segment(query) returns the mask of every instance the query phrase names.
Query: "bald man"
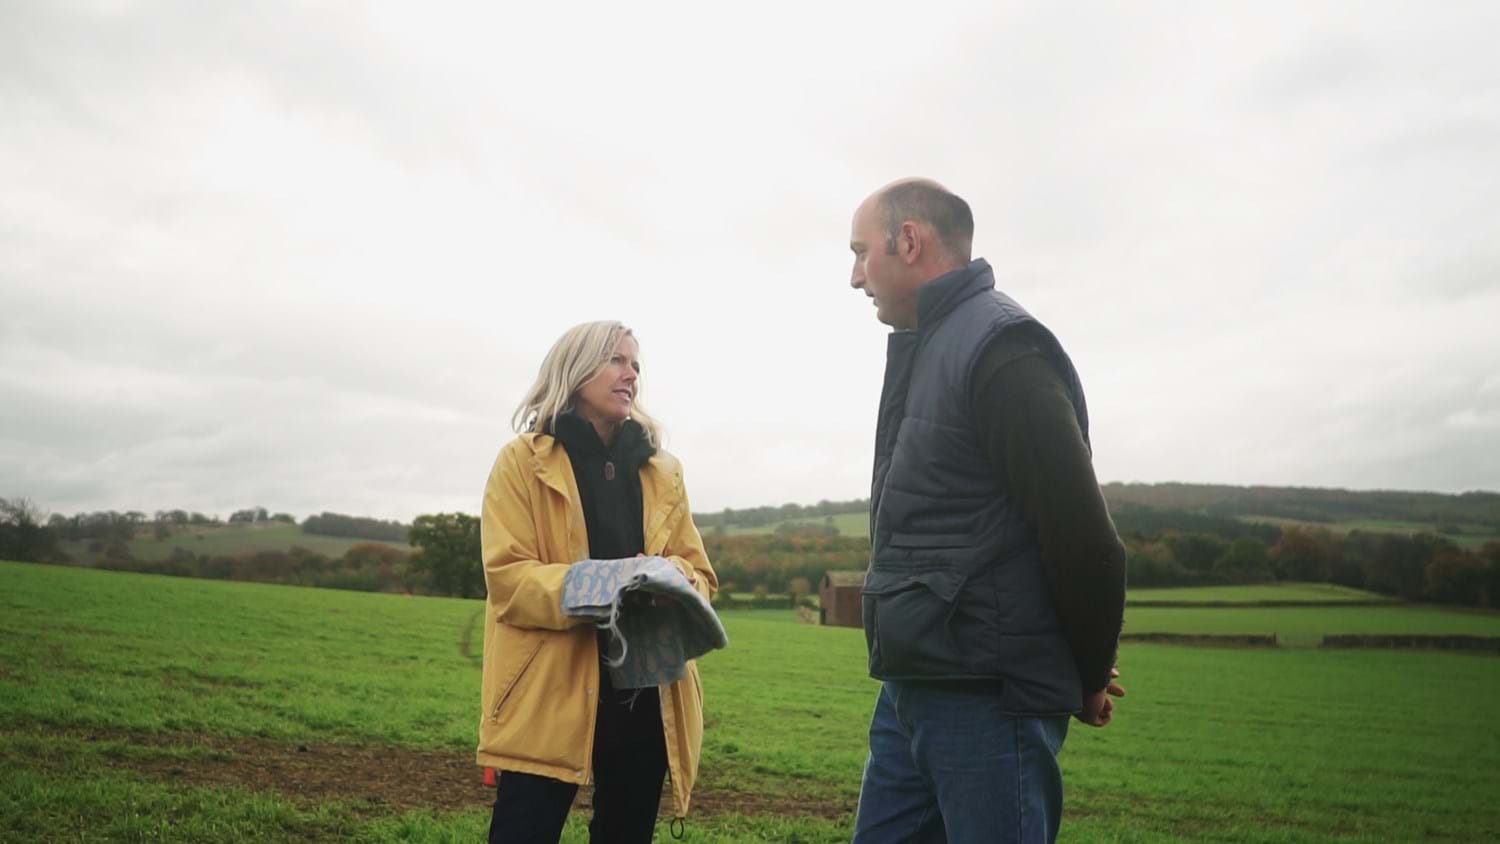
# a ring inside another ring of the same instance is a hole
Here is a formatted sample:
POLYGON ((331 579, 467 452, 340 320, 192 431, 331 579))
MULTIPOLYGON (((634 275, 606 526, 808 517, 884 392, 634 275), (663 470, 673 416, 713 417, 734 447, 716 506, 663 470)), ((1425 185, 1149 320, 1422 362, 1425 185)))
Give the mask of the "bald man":
POLYGON ((996 290, 993 271, 984 259, 971 260, 974 221, 967 202, 929 179, 890 184, 861 203, 853 218, 851 244, 855 257, 850 284, 872 298, 878 320, 892 327, 879 409, 871 500, 871 559, 864 587, 863 610, 871 676, 883 681, 873 717, 854 835, 855 844, 898 842, 1054 841, 1061 821, 1062 781, 1057 761, 1071 716, 1098 728, 1110 723, 1119 688, 1114 664, 1124 605, 1125 557, 1093 473, 1084 392, 1071 361, 1054 335, 1012 299, 996 290))

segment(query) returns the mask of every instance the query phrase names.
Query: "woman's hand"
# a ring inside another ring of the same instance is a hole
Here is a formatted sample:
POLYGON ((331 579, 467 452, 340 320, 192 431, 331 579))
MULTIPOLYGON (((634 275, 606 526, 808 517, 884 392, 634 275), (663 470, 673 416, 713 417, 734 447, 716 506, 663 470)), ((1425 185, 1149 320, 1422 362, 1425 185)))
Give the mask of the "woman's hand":
MULTIPOLYGON (((683 572, 689 584, 696 587, 697 581, 696 573, 691 570, 688 570, 683 572)), ((638 558, 642 558, 648 556, 643 553, 639 553, 635 556, 638 558)))
MULTIPOLYGON (((665 604, 674 604, 676 600, 669 595, 661 594, 656 594, 649 597, 649 604, 655 607, 658 603, 665 604)), ((697 580, 696 573, 690 570, 684 573, 690 586, 696 588, 697 580)), ((635 558, 643 558, 647 556, 643 553, 638 553, 635 558)))

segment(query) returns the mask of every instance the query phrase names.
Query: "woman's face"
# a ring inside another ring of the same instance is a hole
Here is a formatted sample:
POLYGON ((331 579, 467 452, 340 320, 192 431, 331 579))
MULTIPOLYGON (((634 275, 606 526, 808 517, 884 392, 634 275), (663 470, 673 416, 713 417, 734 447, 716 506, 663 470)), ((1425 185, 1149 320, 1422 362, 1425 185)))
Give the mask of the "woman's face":
POLYGON ((593 424, 602 435, 615 430, 630 416, 636 391, 636 384, 639 376, 638 345, 631 335, 626 334, 621 337, 614 348, 611 357, 597 373, 576 392, 574 404, 576 414, 593 424))

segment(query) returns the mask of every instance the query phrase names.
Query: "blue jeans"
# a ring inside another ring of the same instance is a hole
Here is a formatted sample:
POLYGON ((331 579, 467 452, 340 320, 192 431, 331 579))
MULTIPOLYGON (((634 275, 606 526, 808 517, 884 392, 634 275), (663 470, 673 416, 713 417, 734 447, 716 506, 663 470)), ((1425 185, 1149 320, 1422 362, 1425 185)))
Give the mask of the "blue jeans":
POLYGON ((882 686, 870 727, 870 753, 865 767, 853 839, 856 844, 893 844, 897 842, 1053 842, 1058 834, 1062 810, 1062 776, 1056 758, 1066 737, 1070 716, 1010 717, 1002 714, 999 693, 992 688, 888 680, 882 686))

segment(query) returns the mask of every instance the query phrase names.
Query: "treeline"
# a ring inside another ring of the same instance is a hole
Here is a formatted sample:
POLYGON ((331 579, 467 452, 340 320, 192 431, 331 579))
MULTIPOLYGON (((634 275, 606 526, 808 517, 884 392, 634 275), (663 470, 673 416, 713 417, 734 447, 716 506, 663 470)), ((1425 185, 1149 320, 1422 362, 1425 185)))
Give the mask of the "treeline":
MULTIPOLYGON (((301 547, 236 554, 203 554, 176 547, 165 559, 152 560, 133 558, 128 543, 138 529, 151 524, 142 516, 74 517, 87 531, 66 537, 100 540, 97 568, 178 576, 362 590, 473 597, 485 595, 478 518, 458 512, 420 515, 401 536, 389 530, 391 522, 333 516, 333 528, 367 530, 371 524, 383 525, 380 540, 411 543, 414 552, 375 542, 356 544, 340 557, 330 557, 301 547)), ((706 544, 727 597, 738 591, 747 596, 769 592, 805 594, 814 591, 826 570, 863 569, 868 561, 868 544, 864 539, 838 535, 834 530, 810 528, 794 533, 705 537, 706 544)), ((0 559, 77 564, 57 546, 59 535, 42 522, 29 502, 0 500, 0 559)))
MULTIPOLYGON (((170 531, 176 525, 221 525, 217 519, 183 511, 161 511, 153 521, 137 510, 124 513, 107 511, 66 516, 57 513, 43 521, 41 514, 27 499, 0 499, 0 559, 67 564, 78 563, 59 546, 62 541, 86 540, 99 555, 98 568, 187 576, 312 585, 332 585, 345 582, 342 574, 334 571, 340 566, 328 558, 300 548, 235 556, 194 554, 177 547, 165 560, 139 560, 132 557, 129 544, 138 531, 149 526, 170 531)), ((360 545, 351 550, 350 566, 365 567, 369 552, 360 545)))
MULTIPOLYGON (((65 541, 87 541, 99 549, 127 553, 127 543, 141 530, 154 523, 141 511, 100 511, 71 515, 54 514, 45 518, 41 511, 25 498, 0 498, 0 559, 31 561, 65 561, 66 556, 58 543, 65 541)), ((218 522, 198 513, 183 514, 184 520, 198 518, 197 524, 213 524, 218 522)), ((157 518, 171 518, 171 514, 159 513, 157 518)))
POLYGON ((837 515, 849 513, 867 513, 869 509, 869 499, 857 499, 846 501, 833 501, 823 500, 811 505, 789 503, 778 506, 766 506, 744 509, 727 508, 715 513, 694 513, 693 517, 695 524, 703 531, 720 527, 742 527, 749 528, 760 527, 784 521, 837 515))
POLYGON ((1152 535, 1121 531, 1127 551, 1129 581, 1132 587, 1237 584, 1280 581, 1323 582, 1352 587, 1407 600, 1480 607, 1500 607, 1500 542, 1490 542, 1477 551, 1466 550, 1440 535, 1355 531, 1341 535, 1321 527, 1287 526, 1276 530, 1276 540, 1269 544, 1251 535, 1232 538, 1168 528, 1152 535))
MULTIPOLYGON (((32 524, 46 529, 55 541, 82 541, 104 543, 126 543, 146 531, 164 540, 176 529, 190 527, 223 527, 227 523, 216 516, 178 509, 155 511, 151 516, 141 511, 96 511, 70 515, 52 514, 43 521, 40 511, 25 499, 0 499, 12 513, 11 522, 32 524)), ((406 543, 409 528, 401 523, 325 512, 305 519, 301 528, 307 534, 406 543)), ((226 522, 231 525, 251 525, 277 523, 296 525, 297 519, 289 513, 270 513, 264 506, 233 511, 226 522)))
POLYGON ((403 543, 408 541, 409 527, 397 521, 384 521, 372 518, 351 516, 325 512, 317 515, 307 517, 302 524, 302 531, 309 534, 348 538, 356 538, 403 543))
POLYGON ((233 555, 194 554, 178 546, 165 559, 147 560, 124 555, 107 554, 94 563, 94 567, 107 570, 261 583, 331 588, 375 592, 402 592, 412 594, 445 594, 435 589, 433 576, 420 557, 383 542, 356 543, 341 556, 331 557, 297 546, 284 550, 266 550, 233 555))
POLYGON ((248 524, 274 522, 278 522, 290 524, 295 524, 296 520, 291 514, 283 513, 269 514, 265 507, 256 507, 233 512, 228 521, 233 524, 248 524))
MULTIPOLYGON (((1445 535, 1357 531, 1342 534, 1318 526, 1289 525, 1282 528, 1200 513, 1161 511, 1139 506, 1120 506, 1114 517, 1125 546, 1131 587, 1242 584, 1274 581, 1329 582, 1413 601, 1500 608, 1500 541, 1475 550, 1463 549, 1445 535)), ((417 518, 404 536, 389 531, 389 525, 372 519, 349 521, 384 524, 383 541, 409 541, 416 552, 377 543, 356 543, 345 555, 331 558, 302 548, 228 555, 195 554, 178 547, 164 561, 131 558, 128 541, 136 530, 148 524, 143 514, 95 513, 45 519, 24 499, 0 499, 0 559, 73 563, 57 544, 63 539, 86 539, 98 544, 101 568, 224 579, 394 592, 479 597, 484 595, 478 518, 466 514, 428 514, 417 518)), ((864 569, 868 563, 869 542, 818 525, 766 534, 728 536, 710 531, 704 538, 725 594, 805 593, 815 590, 826 571, 864 569)), ((818 514, 805 507, 795 518, 818 514)))
MULTIPOLYGON (((1164 512, 1136 506, 1120 508, 1114 519, 1126 548, 1129 584, 1133 587, 1252 584, 1285 581, 1334 583, 1406 600, 1481 607, 1500 607, 1500 543, 1490 543, 1477 550, 1465 550, 1443 535, 1355 531, 1343 535, 1317 526, 1276 526, 1190 512, 1164 512)), ((794 532, 729 536, 709 532, 703 537, 724 591, 735 593, 794 593, 800 579, 809 583, 814 592, 826 571, 865 569, 870 551, 865 539, 838 535, 814 525, 794 532)))
MULTIPOLYGON (((1480 492, 1453 494, 1401 491, 1357 491, 1331 488, 1211 485, 1176 483, 1144 484, 1110 483, 1102 488, 1115 516, 1132 510, 1162 513, 1193 514, 1226 519, 1242 516, 1261 516, 1324 523, 1365 519, 1423 523, 1437 526, 1437 533, 1454 536, 1472 532, 1500 533, 1500 493, 1480 492)), ((813 505, 789 504, 694 514, 695 521, 704 531, 721 526, 753 528, 789 521, 868 511, 868 499, 844 501, 821 501, 813 505)))
POLYGON ((0 559, 31 561, 50 561, 57 555, 57 532, 41 523, 40 514, 28 500, 0 498, 0 559))
POLYGON ((704 536, 705 547, 720 582, 721 593, 788 593, 797 579, 805 580, 815 592, 824 574, 836 570, 865 570, 869 559, 869 543, 863 538, 836 535, 814 528, 802 532, 729 536, 710 534, 704 536))
POLYGON ((1111 516, 1121 536, 1156 537, 1168 531, 1208 534, 1227 540, 1254 539, 1265 545, 1275 544, 1281 533, 1281 529, 1271 524, 1242 521, 1234 518, 1182 511, 1167 511, 1127 504, 1112 509, 1111 516))
POLYGON ((1457 495, 1406 491, 1358 491, 1322 488, 1211 485, 1175 483, 1147 484, 1104 484, 1103 492, 1111 507, 1143 507, 1161 511, 1185 511, 1217 516, 1265 516, 1316 522, 1327 522, 1372 519, 1436 524, 1440 533, 1459 534, 1475 527, 1486 533, 1500 533, 1500 494, 1489 492, 1470 492, 1457 495))
MULTIPOLYGON (((381 526, 379 541, 355 543, 341 556, 328 556, 296 545, 285 550, 249 551, 237 554, 203 554, 176 547, 163 559, 142 559, 132 556, 129 543, 143 528, 169 532, 182 525, 212 526, 224 524, 215 518, 178 511, 162 511, 150 520, 141 512, 102 512, 45 518, 29 500, 0 498, 0 559, 74 565, 82 564, 61 548, 61 541, 86 540, 95 559, 89 565, 103 569, 167 575, 357 590, 482 597, 484 593, 477 518, 460 514, 438 514, 419 518, 409 530, 403 526, 399 535, 378 520, 338 517, 353 523, 356 530, 368 530, 371 524, 381 526), (415 553, 384 543, 408 541, 416 547, 415 553)), ((230 518, 235 522, 295 522, 290 516, 269 514, 262 508, 253 508, 230 518)))
MULTIPOLYGON (((149 516, 141 511, 97 511, 71 515, 53 514, 45 520, 45 525, 59 541, 128 541, 145 531, 152 531, 159 540, 171 534, 173 528, 192 527, 222 527, 227 523, 212 515, 176 509, 156 511, 149 516)), ((301 524, 302 531, 307 534, 402 543, 407 542, 408 526, 399 522, 326 512, 306 518, 301 524)), ((263 506, 235 510, 226 520, 229 525, 251 525, 277 523, 297 525, 296 517, 286 512, 271 513, 263 506)), ((10 506, 26 509, 31 521, 40 521, 39 511, 25 499, 12 499, 10 506)))

